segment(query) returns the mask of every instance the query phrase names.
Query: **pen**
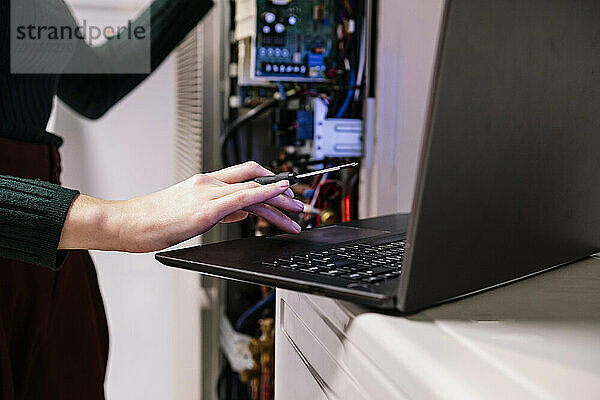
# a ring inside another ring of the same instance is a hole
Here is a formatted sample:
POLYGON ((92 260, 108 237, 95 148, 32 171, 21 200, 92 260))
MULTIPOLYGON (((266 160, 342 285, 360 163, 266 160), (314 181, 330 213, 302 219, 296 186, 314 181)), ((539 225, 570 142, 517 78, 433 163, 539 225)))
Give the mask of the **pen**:
POLYGON ((346 164, 324 169, 302 174, 297 174, 293 172, 284 172, 274 175, 270 176, 266 176, 260 177, 253 179, 254 182, 264 185, 278 182, 284 180, 288 180, 291 186, 296 183, 301 179, 313 176, 320 175, 331 172, 337 171, 342 169, 354 167, 358 166, 357 162, 352 163, 346 164))

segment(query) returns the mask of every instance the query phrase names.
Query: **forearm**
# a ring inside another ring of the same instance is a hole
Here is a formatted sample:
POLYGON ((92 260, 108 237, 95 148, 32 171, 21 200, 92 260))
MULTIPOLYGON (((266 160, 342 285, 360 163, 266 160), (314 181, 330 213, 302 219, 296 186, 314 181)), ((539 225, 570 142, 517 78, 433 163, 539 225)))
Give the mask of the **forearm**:
POLYGON ((107 201, 84 195, 78 195, 74 200, 66 217, 59 244, 59 250, 85 249, 90 250, 120 251, 137 253, 142 252, 157 251, 190 238, 201 232, 190 228, 182 229, 184 225, 173 212, 177 213, 177 207, 172 206, 177 195, 177 185, 153 194, 128 200, 116 201, 107 201))

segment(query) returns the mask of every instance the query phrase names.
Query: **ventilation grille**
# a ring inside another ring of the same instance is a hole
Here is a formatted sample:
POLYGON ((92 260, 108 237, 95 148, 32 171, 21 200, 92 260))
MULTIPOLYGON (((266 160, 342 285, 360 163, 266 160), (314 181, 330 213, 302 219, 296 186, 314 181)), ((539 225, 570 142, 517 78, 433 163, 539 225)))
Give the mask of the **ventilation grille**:
POLYGON ((176 144, 176 179, 180 181, 202 171, 203 119, 203 68, 202 64, 203 54, 203 28, 200 24, 185 38, 178 48, 176 58, 176 74, 177 98, 176 111, 177 115, 176 144))

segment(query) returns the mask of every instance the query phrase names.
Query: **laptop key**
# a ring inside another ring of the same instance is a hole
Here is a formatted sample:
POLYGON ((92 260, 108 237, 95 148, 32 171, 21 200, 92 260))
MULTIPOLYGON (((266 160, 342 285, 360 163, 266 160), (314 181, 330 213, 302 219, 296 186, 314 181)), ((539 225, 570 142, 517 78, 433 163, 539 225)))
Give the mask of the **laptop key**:
POLYGON ((336 261, 345 259, 344 257, 336 256, 328 256, 326 257, 316 258, 312 260, 318 262, 328 263, 336 261))
POLYGON ((266 266, 273 267, 277 267, 277 264, 274 262, 261 262, 261 264, 266 266))
POLYGON ((327 270, 318 272, 323 275, 330 276, 338 276, 343 274, 345 272, 338 270, 335 269, 331 270, 327 270))
POLYGON ((342 250, 338 248, 334 248, 336 249, 331 249, 330 251, 332 254, 333 255, 340 253, 342 253, 346 250, 342 250))
POLYGON ((321 269, 321 268, 314 266, 313 267, 303 268, 300 269, 300 271, 312 273, 316 273, 320 271, 321 269))
POLYGON ((322 265, 322 263, 316 262, 313 260, 303 260, 301 261, 297 261, 298 264, 310 266, 322 265))
POLYGON ((365 275, 359 272, 356 272, 352 273, 346 274, 339 276, 342 278, 354 280, 361 280, 365 275))
POLYGON ((382 265, 385 267, 391 269, 391 270, 400 268, 401 266, 401 264, 399 263, 387 263, 386 265, 382 265))
POLYGON ((347 265, 354 264, 357 262, 353 260, 344 259, 325 264, 326 267, 330 268, 335 267, 335 268, 340 267, 346 266, 347 265))
POLYGON ((332 252, 329 250, 324 250, 322 251, 318 251, 310 252, 309 255, 315 257, 322 257, 332 255, 332 252))
POLYGON ((367 269, 371 269, 373 266, 367 263, 358 263, 351 266, 354 271, 361 271, 367 269))
POLYGON ((301 261, 297 261, 296 263, 300 265, 301 267, 305 267, 312 266, 312 263, 309 262, 305 260, 301 261))
POLYGON ((370 276, 362 279, 363 282, 372 283, 376 283, 381 281, 385 279, 384 278, 377 276, 370 276))
POLYGON ((360 271, 368 275, 373 275, 373 276, 382 274, 390 272, 391 271, 387 268, 383 267, 375 267, 373 268, 362 271, 360 271))

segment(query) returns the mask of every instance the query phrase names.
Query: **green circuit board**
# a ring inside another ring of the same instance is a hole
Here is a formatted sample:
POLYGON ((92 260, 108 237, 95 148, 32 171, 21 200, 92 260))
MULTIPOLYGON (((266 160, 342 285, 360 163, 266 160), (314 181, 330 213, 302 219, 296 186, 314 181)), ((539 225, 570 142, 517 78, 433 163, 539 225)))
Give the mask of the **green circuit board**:
POLYGON ((335 58, 333 53, 336 48, 337 39, 336 34, 336 0, 257 0, 256 36, 254 52, 254 72, 255 78, 270 80, 303 81, 323 81, 328 70, 334 66, 335 58))

